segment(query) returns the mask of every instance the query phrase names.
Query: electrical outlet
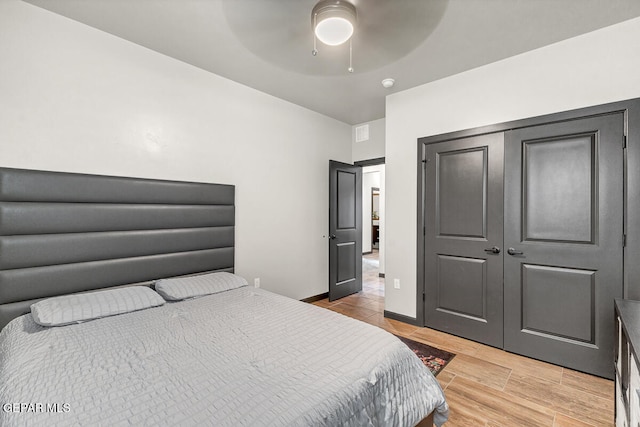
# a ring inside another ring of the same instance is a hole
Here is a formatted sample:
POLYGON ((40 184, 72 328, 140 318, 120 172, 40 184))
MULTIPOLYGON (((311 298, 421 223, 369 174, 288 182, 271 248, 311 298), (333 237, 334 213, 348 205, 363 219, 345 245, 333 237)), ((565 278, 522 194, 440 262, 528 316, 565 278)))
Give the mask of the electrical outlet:
POLYGON ((254 278, 254 287, 256 288, 260 288, 260 278, 254 278))
POLYGON ((400 280, 398 279, 394 279, 394 289, 400 289, 400 280))

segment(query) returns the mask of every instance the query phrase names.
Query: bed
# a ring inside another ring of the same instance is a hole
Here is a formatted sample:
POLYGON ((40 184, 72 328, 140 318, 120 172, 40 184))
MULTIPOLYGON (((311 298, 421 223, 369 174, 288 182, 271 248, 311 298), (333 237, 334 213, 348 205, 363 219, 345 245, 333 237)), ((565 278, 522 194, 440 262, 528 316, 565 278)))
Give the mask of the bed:
POLYGON ((7 169, 0 168, 0 328, 0 426, 40 425, 213 425, 218 426, 335 425, 410 426, 445 422, 448 409, 438 382, 402 342, 380 329, 327 310, 248 286, 245 280, 233 274, 234 218, 234 186, 7 169), (104 292, 123 298, 144 291, 135 301, 149 297, 151 305, 83 321, 64 319, 67 324, 47 327, 53 300, 84 299, 102 302, 104 292), (216 283, 212 291, 195 294, 186 292, 193 283, 216 283), (169 283, 181 298, 162 292, 169 283))

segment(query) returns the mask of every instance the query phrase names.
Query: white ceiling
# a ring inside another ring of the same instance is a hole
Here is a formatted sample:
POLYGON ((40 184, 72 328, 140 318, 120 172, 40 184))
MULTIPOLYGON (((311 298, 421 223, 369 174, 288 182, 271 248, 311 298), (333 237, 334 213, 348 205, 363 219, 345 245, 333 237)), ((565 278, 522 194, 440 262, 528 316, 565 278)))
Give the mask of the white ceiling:
POLYGON ((353 40, 355 73, 348 73, 348 46, 333 48, 319 45, 319 56, 312 56, 311 11, 317 0, 24 0, 39 6, 190 64, 350 124, 356 124, 384 117, 384 99, 387 95, 639 16, 640 0, 352 0, 358 11, 357 29, 353 40), (382 88, 380 81, 388 77, 394 78, 397 84, 390 90, 382 88))

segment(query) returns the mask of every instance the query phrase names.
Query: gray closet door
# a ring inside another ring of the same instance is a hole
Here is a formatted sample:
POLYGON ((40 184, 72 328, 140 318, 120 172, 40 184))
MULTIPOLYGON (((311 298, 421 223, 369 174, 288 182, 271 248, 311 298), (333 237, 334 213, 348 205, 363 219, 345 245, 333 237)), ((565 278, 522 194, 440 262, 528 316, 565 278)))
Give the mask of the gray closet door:
POLYGON ((362 290, 362 167, 330 160, 329 165, 330 184, 329 182, 329 300, 332 301, 362 290))
POLYGON ((614 317, 614 298, 622 298, 623 291, 623 114, 619 113, 509 131, 505 135, 504 314, 504 345, 506 350, 613 379, 614 317))
POLYGON ((503 347, 503 258, 501 252, 503 237, 503 133, 497 133, 426 145, 425 203, 425 324, 430 327, 498 347, 503 347))

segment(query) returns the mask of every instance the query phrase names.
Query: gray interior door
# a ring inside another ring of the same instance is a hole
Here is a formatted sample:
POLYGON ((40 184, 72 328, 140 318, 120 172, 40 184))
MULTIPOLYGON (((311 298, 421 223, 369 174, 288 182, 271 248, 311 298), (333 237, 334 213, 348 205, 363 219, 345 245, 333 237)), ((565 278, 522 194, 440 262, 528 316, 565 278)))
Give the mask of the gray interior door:
POLYGON ((329 300, 332 301, 362 290, 362 171, 360 167, 334 161, 330 161, 329 168, 330 179, 329 192, 330 196, 329 207, 329 300))
POLYGON ((501 251, 503 239, 503 133, 496 133, 426 145, 425 182, 425 324, 430 327, 498 347, 503 346, 503 259, 501 251))
POLYGON ((623 114, 619 113, 510 131, 505 134, 504 317, 504 344, 506 350, 613 379, 614 317, 614 298, 622 298, 623 291, 623 114))

